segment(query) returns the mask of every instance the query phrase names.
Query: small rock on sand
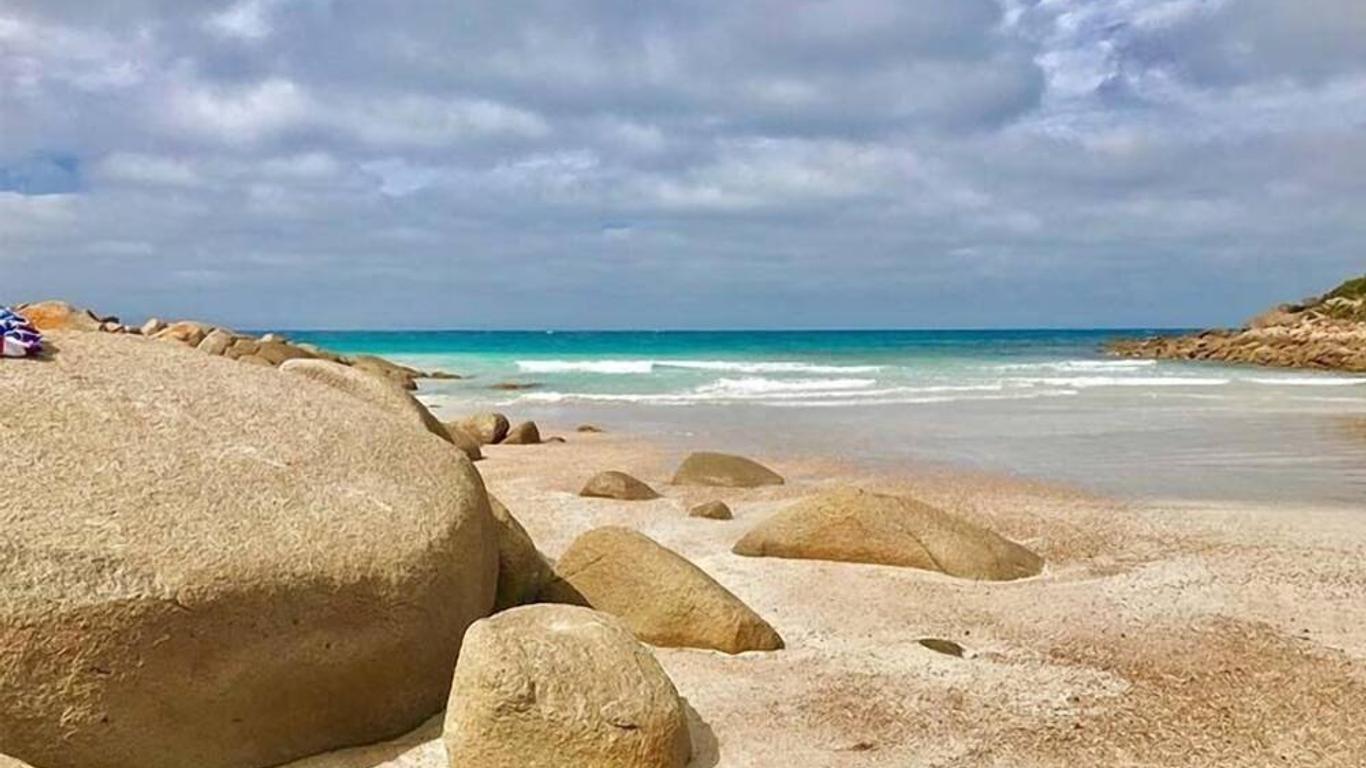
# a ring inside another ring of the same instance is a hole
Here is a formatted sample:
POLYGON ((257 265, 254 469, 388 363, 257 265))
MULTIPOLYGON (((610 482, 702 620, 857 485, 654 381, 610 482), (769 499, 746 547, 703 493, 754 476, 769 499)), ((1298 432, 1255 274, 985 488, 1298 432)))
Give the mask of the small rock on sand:
POLYGON ((560 766, 590 766, 594 768, 684 768, 692 751, 685 709, 676 689, 651 652, 635 640, 628 629, 612 617, 584 608, 560 605, 536 605, 513 609, 475 623, 467 632, 453 678, 443 737, 451 768, 549 768, 560 766))
POLYGON ((917 641, 920 645, 935 652, 960 658, 964 657, 965 653, 965 649, 959 644, 953 641, 940 638, 928 638, 922 638, 917 641))
POLYGON ((461 428, 468 434, 476 439, 483 445, 496 444, 504 440, 510 428, 510 423, 506 416, 497 412, 485 412, 472 415, 456 423, 461 428))
POLYGON ((603 433, 602 429, 594 425, 587 424, 577 426, 576 431, 580 433, 603 433))
POLYGON ((516 445, 532 445, 542 443, 539 430, 535 422, 527 421, 510 428, 501 444, 516 445))
POLYGON ((444 426, 451 443, 461 450, 472 461, 480 461, 483 457, 479 441, 472 437, 457 425, 445 424, 444 426))
POLYGON ((672 482, 678 485, 697 485, 723 487, 744 488, 784 484, 783 478, 768 468, 752 460, 743 457, 713 452, 698 452, 688 456, 677 470, 672 482))
POLYGON ((617 471, 605 471, 593 476, 584 486, 579 495, 586 497, 603 498, 632 501, 657 499, 661 496, 646 483, 625 473, 617 471))
POLYGON ((716 520, 729 520, 733 519, 733 514, 730 508, 723 501, 715 500, 696 505, 689 510, 689 515, 692 517, 716 520))
POLYGON ((693 563, 638 532, 627 528, 611 526, 594 529, 576 539, 555 566, 556 577, 542 595, 548 601, 586 605, 621 618, 641 640, 658 646, 706 648, 733 654, 748 651, 769 651, 781 649, 784 643, 775 630, 746 604, 693 563))

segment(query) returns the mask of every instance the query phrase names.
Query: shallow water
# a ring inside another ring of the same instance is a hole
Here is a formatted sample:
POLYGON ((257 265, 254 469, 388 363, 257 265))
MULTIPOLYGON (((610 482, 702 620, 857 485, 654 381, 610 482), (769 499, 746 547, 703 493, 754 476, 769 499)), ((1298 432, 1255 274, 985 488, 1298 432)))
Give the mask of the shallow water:
POLYGON ((413 365, 469 375, 463 382, 424 382, 423 394, 449 418, 476 408, 497 407, 519 416, 564 425, 584 421, 670 440, 766 454, 835 455, 877 465, 909 460, 943 462, 1072 482, 1104 492, 1132 496, 1354 504, 1366 501, 1366 377, 1194 363, 1115 360, 1101 354, 1106 339, 1150 333, 1144 330, 1042 331, 665 332, 552 332, 290 333, 291 337, 347 352, 381 354, 413 365), (526 391, 494 391, 490 386, 503 380, 538 385, 526 391))

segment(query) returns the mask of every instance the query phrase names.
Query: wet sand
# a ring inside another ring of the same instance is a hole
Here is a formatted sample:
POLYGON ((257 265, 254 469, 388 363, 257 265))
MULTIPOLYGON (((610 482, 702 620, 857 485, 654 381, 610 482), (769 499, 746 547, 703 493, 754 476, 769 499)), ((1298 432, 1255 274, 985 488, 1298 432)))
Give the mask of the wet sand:
MULTIPOLYGON (((479 468, 489 487, 518 517, 544 552, 555 558, 579 533, 604 524, 631 525, 691 559, 771 622, 788 643, 786 651, 729 656, 709 651, 656 649, 657 655, 694 711, 695 766, 1360 766, 1366 762, 1366 510, 1172 501, 1126 504, 1048 484, 999 476, 916 467, 874 473, 823 458, 767 462, 789 479, 786 486, 754 490, 679 488, 666 483, 682 454, 630 436, 549 430, 545 434, 567 434, 568 444, 488 447, 479 468), (1035 550, 1049 560, 1041 577, 1010 583, 980 583, 890 567, 735 556, 729 547, 757 521, 811 490, 843 483, 908 494, 989 526, 1035 550), (579 498, 575 493, 589 476, 606 468, 628 471, 666 495, 648 503, 579 498), (725 500, 736 513, 733 522, 689 518, 688 505, 713 499, 725 500), (968 650, 962 659, 933 652, 916 642, 925 636, 955 640, 968 650)), ((311 758, 295 768, 446 768, 438 718, 399 742, 311 758)))

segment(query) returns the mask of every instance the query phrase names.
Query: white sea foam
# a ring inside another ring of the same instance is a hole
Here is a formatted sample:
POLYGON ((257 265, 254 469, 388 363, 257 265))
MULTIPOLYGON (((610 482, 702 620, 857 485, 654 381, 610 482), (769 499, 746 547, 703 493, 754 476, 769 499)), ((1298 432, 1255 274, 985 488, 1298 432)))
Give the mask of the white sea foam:
POLYGON ((1222 386, 1230 383, 1230 379, 1213 377, 1167 377, 1145 376, 1124 377, 1106 376, 1080 376, 1076 377, 1052 377, 1020 378, 1015 381, 1025 384, 1081 389, 1099 387, 1179 387, 1222 386))
POLYGON ((884 370, 884 366, 870 365, 835 365, 815 364, 790 361, 732 361, 710 360, 631 359, 613 360, 608 359, 558 360, 520 360, 516 362, 520 372, 545 374, 562 373, 587 373, 629 375, 651 374, 658 368, 665 368, 756 374, 773 373, 812 374, 868 374, 884 370))
POLYGON ((993 367, 997 370, 1008 371, 1090 372, 1112 371, 1117 372, 1142 370, 1156 365, 1157 360, 1141 359, 1122 359, 1120 360, 1071 360, 1047 362, 1003 364, 993 367))
POLYGON ((655 365, 659 367, 726 372, 751 373, 836 374, 862 374, 875 373, 885 370, 885 366, 875 365, 832 365, 777 361, 730 361, 708 360, 655 360, 655 365))
POLYGON ((516 362, 519 370, 526 373, 539 373, 544 374, 580 372, 585 373, 612 374, 650 374, 653 370, 653 362, 648 360, 587 360, 579 361, 557 360, 526 360, 516 362))
POLYGON ((1316 377, 1312 376, 1285 376, 1281 377, 1252 377, 1242 380, 1263 385, 1296 386, 1323 386, 1330 387, 1353 386, 1366 384, 1366 378, 1346 378, 1327 376, 1316 377))
POLYGON ((840 400, 776 400, 765 402, 766 406, 794 408, 900 405, 929 404, 959 402, 967 400, 976 401, 1001 401, 1030 400, 1051 397, 1063 397, 1077 395, 1077 390, 1049 390, 1030 393, 968 396, 940 395, 912 397, 882 397, 840 400))
MULTIPOLYGON (((841 405, 934 402, 967 399, 994 399, 1004 386, 997 384, 916 387, 912 386, 869 388, 876 380, 854 379, 803 380, 782 381, 766 379, 723 380, 715 384, 707 385, 685 392, 661 393, 568 393, 555 391, 533 392, 522 395, 516 402, 534 403, 589 402, 616 402, 661 405, 678 405, 744 403, 772 404, 780 402, 841 405)), ((1031 398, 1054 394, 1046 389, 1006 397, 1031 398)))
POLYGON ((700 387, 695 391, 699 394, 737 395, 743 396, 782 393, 818 393, 841 392, 871 387, 877 383, 877 379, 867 378, 794 379, 785 380, 757 377, 738 378, 722 378, 711 384, 700 387))

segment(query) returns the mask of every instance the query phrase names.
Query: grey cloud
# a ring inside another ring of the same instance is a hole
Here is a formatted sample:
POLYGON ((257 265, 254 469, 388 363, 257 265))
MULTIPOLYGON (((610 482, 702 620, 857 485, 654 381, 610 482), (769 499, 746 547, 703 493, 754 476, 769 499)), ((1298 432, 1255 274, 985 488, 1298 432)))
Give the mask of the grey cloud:
POLYGON ((1366 188, 1366 66, 1354 37, 1364 18, 1356 3, 1313 0, 1315 12, 1291 19, 1271 0, 1119 0, 959 0, 651 4, 538 0, 456 6, 431 0, 392 7, 354 0, 239 0, 235 2, 14 0, 0 10, 0 264, 14 299, 61 294, 117 312, 204 315, 238 325, 530 326, 1131 324, 1231 322, 1276 299, 1310 292, 1359 267, 1366 188))

